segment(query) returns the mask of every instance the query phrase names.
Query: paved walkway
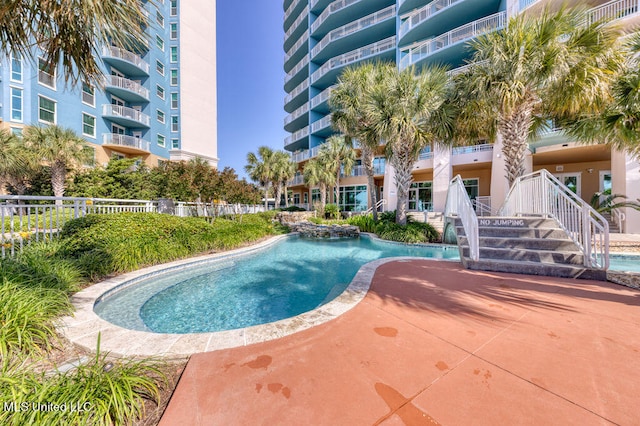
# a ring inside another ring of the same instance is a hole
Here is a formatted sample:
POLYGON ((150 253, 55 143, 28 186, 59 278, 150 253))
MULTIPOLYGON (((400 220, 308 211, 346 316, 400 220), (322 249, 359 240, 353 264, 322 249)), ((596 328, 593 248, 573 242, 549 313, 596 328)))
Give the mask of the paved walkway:
POLYGON ((273 341, 192 356, 160 424, 165 425, 471 425, 640 425, 640 291, 608 283, 463 270, 458 263, 415 260, 385 263, 376 270, 369 293, 356 307, 328 323, 273 341))

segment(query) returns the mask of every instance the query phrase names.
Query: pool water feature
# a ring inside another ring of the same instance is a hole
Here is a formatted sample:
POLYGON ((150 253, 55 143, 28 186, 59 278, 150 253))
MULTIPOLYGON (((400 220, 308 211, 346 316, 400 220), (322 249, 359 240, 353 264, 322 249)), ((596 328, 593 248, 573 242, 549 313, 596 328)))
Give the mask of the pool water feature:
POLYGON ((101 318, 127 329, 160 333, 198 333, 237 329, 289 318, 314 309, 332 300, 344 291, 362 265, 376 259, 403 256, 459 260, 458 247, 419 246, 385 242, 364 236, 356 239, 309 240, 296 237, 290 237, 251 254, 231 257, 195 265, 124 284, 100 297, 93 309, 101 318))

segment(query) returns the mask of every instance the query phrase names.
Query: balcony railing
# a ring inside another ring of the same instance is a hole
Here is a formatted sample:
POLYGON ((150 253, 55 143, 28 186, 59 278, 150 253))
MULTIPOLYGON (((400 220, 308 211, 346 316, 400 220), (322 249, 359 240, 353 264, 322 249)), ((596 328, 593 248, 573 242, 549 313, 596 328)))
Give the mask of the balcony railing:
MULTIPOLYGON (((339 10, 358 2, 362 1, 364 0, 338 0, 331 3, 320 15, 314 22, 311 27, 311 33, 315 32, 319 27, 326 19, 330 15, 334 13, 339 10)), ((316 1, 312 2, 315 6, 316 1)))
MULTIPOLYGON (((345 174, 344 171, 341 171, 341 177, 349 177, 366 176, 366 171, 364 165, 359 165, 353 167, 350 174, 345 174)), ((385 164, 379 164, 374 166, 374 174, 379 175, 384 174, 385 168, 385 164)))
POLYGON ((297 163, 313 158, 317 156, 320 148, 320 146, 317 146, 310 149, 305 150, 297 152, 291 154, 291 160, 297 163))
POLYGON ((286 138, 285 139, 285 146, 302 139, 305 137, 309 136, 309 126, 307 126, 295 132, 291 135, 286 138))
POLYGON ((295 31, 299 25, 303 22, 308 19, 308 17, 309 7, 307 6, 300 15, 293 23, 290 28, 286 31, 284 39, 286 41, 295 31))
POLYGON ((304 175, 296 175, 295 177, 288 182, 288 186, 292 186, 305 184, 304 183, 304 175))
POLYGON ((312 133, 314 133, 318 131, 326 128, 330 126, 331 124, 331 115, 328 115, 317 121, 313 123, 312 122, 311 129, 312 133))
POLYGON ((121 88, 137 94, 147 99, 149 98, 149 90, 145 88, 136 82, 122 77, 116 76, 111 75, 106 77, 106 85, 121 88))
POLYGON ((285 76, 285 84, 290 80, 309 63, 309 56, 305 56, 302 60, 298 62, 294 68, 285 76))
POLYGON ((300 94, 309 88, 309 78, 307 78, 300 84, 290 93, 285 97, 285 105, 292 101, 295 98, 300 94))
POLYGON ((312 50, 311 56, 314 57, 330 43, 338 39, 342 38, 366 28, 374 25, 388 19, 395 17, 395 4, 386 8, 338 28, 328 33, 312 50))
POLYGON ((629 16, 638 14, 640 11, 640 0, 614 0, 596 7, 588 11, 589 17, 589 22, 591 23, 599 21, 610 21, 624 18, 629 16))
POLYGON ((118 116, 132 120, 143 124, 150 127, 150 117, 147 115, 137 110, 119 105, 105 104, 103 106, 103 110, 102 114, 110 116, 118 116))
POLYGON ((400 69, 403 69, 427 57, 440 50, 455 44, 466 41, 485 33, 503 28, 507 20, 506 12, 500 12, 489 16, 457 28, 439 36, 417 44, 409 48, 406 55, 400 61, 400 69))
POLYGON ((284 124, 285 126, 298 118, 309 111, 310 106, 309 103, 305 103, 305 104, 287 116, 284 120, 284 124))
POLYGON ((300 1, 301 0, 294 0, 287 10, 285 12, 284 21, 287 21, 290 15, 297 6, 300 1))
POLYGON ((433 158, 433 151, 432 151, 430 146, 429 146, 422 149, 419 154, 419 160, 425 160, 433 158))
POLYGON ((103 134, 103 143, 105 144, 116 145, 133 148, 140 150, 150 152, 150 145, 149 141, 144 140, 140 138, 132 136, 119 134, 103 134))
POLYGON ((324 90, 319 94, 313 98, 312 97, 311 103, 311 107, 314 108, 328 100, 329 97, 331 92, 335 87, 335 85, 333 85, 324 90))
POLYGON ((287 62, 298 50, 300 48, 306 43, 308 42, 309 34, 308 32, 304 32, 298 40, 287 52, 285 56, 285 62, 287 62))
POLYGON ((479 144, 477 145, 454 147, 452 150, 452 155, 457 155, 473 153, 489 151, 493 151, 493 144, 479 144))
POLYGON ((103 55, 106 56, 117 58, 124 60, 133 64, 137 67, 141 69, 148 74, 150 69, 149 63, 144 60, 138 55, 134 53, 118 47, 112 46, 103 46, 103 55))
MULTIPOLYGON (((449 7, 454 4, 458 3, 463 0, 435 0, 418 9, 414 10, 410 14, 406 16, 406 20, 401 25, 399 31, 399 38, 401 38, 417 25, 427 20, 433 15, 449 7)), ((401 18, 405 20, 405 17, 401 18)))
POLYGON ((311 75, 311 82, 314 83, 328 72, 331 70, 345 66, 354 62, 366 59, 388 50, 395 48, 396 42, 396 37, 394 36, 388 38, 347 53, 340 55, 329 60, 311 75))

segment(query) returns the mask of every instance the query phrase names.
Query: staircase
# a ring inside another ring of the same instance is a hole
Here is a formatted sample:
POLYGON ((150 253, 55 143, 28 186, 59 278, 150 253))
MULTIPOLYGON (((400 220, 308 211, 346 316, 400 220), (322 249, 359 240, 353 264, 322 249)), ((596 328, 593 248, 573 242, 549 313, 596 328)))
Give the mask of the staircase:
POLYGON ((611 213, 604 213, 604 212, 600 214, 605 218, 609 225, 609 232, 612 233, 620 233, 620 229, 618 225, 613 219, 611 213))
POLYGON ((586 268, 584 264, 584 256, 577 246, 555 220, 542 217, 519 217, 483 217, 478 219, 479 260, 471 260, 469 245, 461 219, 456 219, 454 223, 462 263, 468 269, 561 277, 606 280, 606 271, 586 268))

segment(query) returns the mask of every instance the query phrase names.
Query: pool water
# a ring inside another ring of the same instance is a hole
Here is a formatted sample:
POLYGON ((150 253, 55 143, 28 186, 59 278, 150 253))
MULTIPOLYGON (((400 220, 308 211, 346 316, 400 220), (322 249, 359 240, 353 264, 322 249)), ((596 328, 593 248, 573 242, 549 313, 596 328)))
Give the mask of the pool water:
POLYGON ((93 309, 100 317, 124 328, 162 333, 190 333, 229 330, 267 323, 294 316, 314 309, 332 300, 344 291, 362 265, 378 258, 405 256, 459 260, 458 247, 436 247, 407 245, 380 241, 365 237, 354 239, 312 240, 290 237, 252 254, 209 262, 150 277, 100 298, 93 309))
POLYGON ((630 272, 640 272, 640 255, 627 255, 611 254, 610 257, 610 265, 609 270, 621 271, 630 272))

